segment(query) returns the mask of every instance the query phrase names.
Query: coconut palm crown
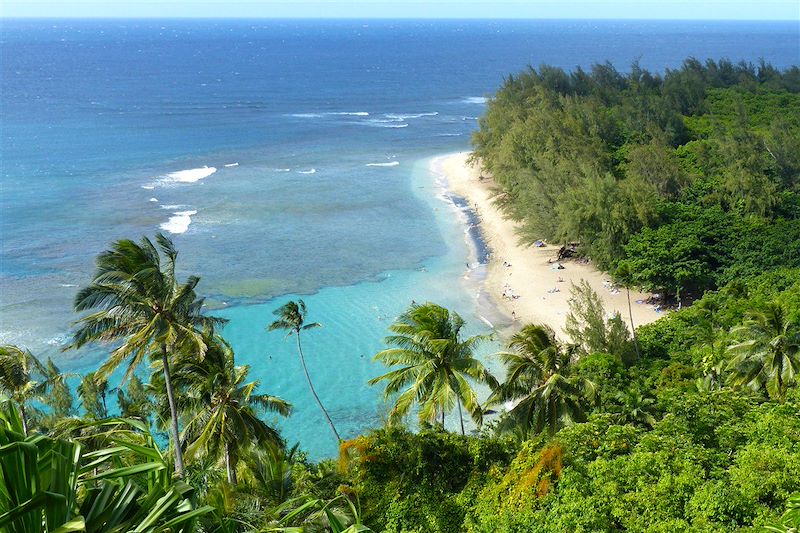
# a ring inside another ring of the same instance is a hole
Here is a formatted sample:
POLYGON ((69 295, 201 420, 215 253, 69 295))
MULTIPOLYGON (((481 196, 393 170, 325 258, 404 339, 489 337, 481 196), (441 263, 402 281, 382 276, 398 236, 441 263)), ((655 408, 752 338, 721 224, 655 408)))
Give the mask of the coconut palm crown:
POLYGON ((183 392, 178 401, 179 412, 185 421, 183 440, 188 443, 187 455, 192 456, 198 454, 223 460, 231 484, 237 484, 236 466, 244 450, 252 443, 282 447, 283 443, 278 432, 258 417, 260 412, 272 412, 288 417, 292 406, 283 399, 269 395, 256 393, 260 381, 247 382, 249 366, 236 366, 232 348, 219 336, 208 343, 209 347, 203 360, 190 357, 177 363, 175 369, 174 382, 177 389, 183 392))
POLYGON ((58 376, 49 376, 47 367, 29 351, 13 345, 2 345, 0 349, 0 392, 5 393, 18 408, 24 434, 27 435, 29 431, 29 418, 26 407, 27 402, 34 399, 42 399, 52 384, 52 380, 58 376))
POLYGON ((797 375, 800 370, 800 321, 792 315, 790 307, 784 303, 772 302, 765 305, 763 309, 749 314, 749 318, 745 323, 731 331, 732 335, 744 340, 730 346, 729 351, 733 356, 729 363, 728 368, 731 372, 730 380, 733 385, 750 387, 755 390, 764 390, 770 398, 784 402, 788 388, 797 381, 797 375))
POLYGON ((202 312, 203 300, 194 293, 200 277, 190 275, 184 283, 179 283, 175 273, 177 252, 171 240, 159 232, 156 236, 157 247, 148 237, 143 237, 139 243, 129 240, 119 240, 97 257, 95 274, 90 284, 80 290, 75 297, 74 307, 77 312, 90 312, 75 323, 77 327, 70 348, 78 348, 90 342, 120 342, 97 372, 97 379, 105 379, 127 359, 128 363, 122 382, 130 378, 144 360, 150 358, 160 365, 165 379, 165 386, 170 406, 176 471, 183 475, 183 462, 180 448, 177 415, 170 375, 170 358, 179 348, 192 350, 201 359, 207 349, 203 333, 223 323, 222 319, 204 316, 202 312))
POLYGON ((287 331, 286 337, 293 335, 295 336, 299 359, 311 392, 315 400, 323 414, 335 437, 338 443, 342 440, 330 416, 319 397, 315 389, 306 365, 301 343, 301 332, 311 329, 321 327, 320 323, 305 323, 305 319, 307 312, 305 302, 301 299, 296 302, 291 300, 273 312, 278 318, 269 325, 268 331, 283 330, 287 331))
POLYGON ((390 414, 390 422, 395 423, 403 419, 411 410, 414 404, 419 404, 418 416, 420 424, 430 424, 439 419, 443 426, 445 414, 458 407, 462 433, 464 433, 463 417, 461 413, 462 405, 476 424, 481 426, 484 412, 468 379, 495 388, 498 382, 474 356, 475 348, 489 336, 477 335, 462 340, 463 319, 459 315, 433 303, 413 304, 388 329, 394 334, 386 338, 386 343, 393 346, 376 354, 373 359, 386 365, 399 367, 369 381, 370 386, 382 382, 386 383, 384 394, 387 399, 397 396, 390 414))
POLYGON ((509 351, 497 354, 506 365, 507 375, 505 382, 492 394, 487 403, 493 405, 511 403, 505 419, 501 423, 501 429, 520 430, 524 436, 531 432, 539 433, 546 430, 552 435, 561 427, 572 421, 584 421, 586 417, 584 404, 594 398, 595 386, 591 381, 572 375, 577 347, 560 343, 551 328, 542 325, 528 324, 512 337, 508 345, 509 351))

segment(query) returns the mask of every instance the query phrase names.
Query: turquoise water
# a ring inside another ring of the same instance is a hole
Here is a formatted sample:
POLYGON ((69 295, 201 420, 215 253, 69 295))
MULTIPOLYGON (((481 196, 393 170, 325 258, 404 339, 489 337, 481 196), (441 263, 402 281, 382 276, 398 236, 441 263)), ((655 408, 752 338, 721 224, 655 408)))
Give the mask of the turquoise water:
MULTIPOLYGON (((383 272, 374 280, 343 287, 327 287, 311 295, 287 295, 264 304, 237 307, 217 313, 231 321, 225 329, 225 335, 235 347, 239 361, 251 365, 251 376, 261 380, 265 390, 291 401, 295 406, 290 422, 283 424, 284 433, 291 443, 297 440, 316 453, 334 455, 337 448, 324 419, 309 391, 297 356, 294 338, 285 339, 282 332, 266 332, 264 327, 274 319, 272 311, 290 299, 303 298, 309 309, 308 322, 321 322, 323 327, 303 333, 302 340, 309 370, 321 398, 343 438, 350 438, 381 423, 388 411, 382 400, 382 387, 368 387, 367 381, 386 371, 385 367, 372 361, 372 356, 385 347, 381 340, 389 324, 414 301, 419 302, 432 301, 460 312, 467 321, 466 335, 492 333, 480 316, 499 328, 505 325, 505 319, 498 315, 480 288, 483 270, 476 260, 475 247, 465 232, 464 215, 449 199, 443 197, 441 187, 428 169, 428 160, 421 160, 413 169, 409 192, 419 197, 435 214, 435 223, 443 241, 445 254, 421 262, 416 269, 383 272)), ((497 342, 487 342, 479 352, 491 367, 496 363, 488 356, 497 349, 497 342)), ((452 416, 445 421, 448 428, 457 429, 457 418, 452 416)))
POLYGON ((591 21, 489 21, 3 20, 0 35, 0 342, 22 345, 74 372, 88 372, 106 356, 107 347, 62 353, 75 317, 70 306, 77 288, 90 280, 94 257, 116 239, 167 232, 178 244, 181 275, 200 274, 200 289, 216 312, 231 319, 224 333, 265 390, 294 402, 296 413, 281 424, 289 442, 299 440, 312 457, 331 455, 335 448, 310 397, 291 342, 264 330, 274 308, 301 294, 309 306, 309 319, 325 325, 305 336, 309 366, 320 393, 346 437, 380 423, 384 410, 379 390, 367 388, 366 381, 383 371, 369 360, 381 348, 387 325, 412 301, 432 300, 458 311, 467 319, 470 333, 489 331, 482 318, 502 323, 479 292, 480 265, 469 271, 466 263, 477 263, 461 212, 442 200, 426 160, 436 154, 466 150, 486 100, 508 74, 542 62, 566 68, 610 61, 625 71, 634 60, 655 72, 678 66, 687 56, 770 61, 781 68, 800 63, 796 23, 591 21))

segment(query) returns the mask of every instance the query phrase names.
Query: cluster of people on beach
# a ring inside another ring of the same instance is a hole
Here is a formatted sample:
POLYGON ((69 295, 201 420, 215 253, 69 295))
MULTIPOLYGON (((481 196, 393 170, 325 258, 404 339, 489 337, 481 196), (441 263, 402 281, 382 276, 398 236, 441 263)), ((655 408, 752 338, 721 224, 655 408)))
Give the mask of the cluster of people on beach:
POLYGON ((504 289, 502 294, 503 298, 505 298, 509 300, 515 300, 521 297, 520 296, 520 295, 514 293, 513 289, 511 288, 510 284, 506 283, 504 285, 504 289))
POLYGON ((620 293, 619 289, 618 289, 614 283, 608 280, 604 280, 603 279, 602 284, 612 295, 616 295, 620 293))

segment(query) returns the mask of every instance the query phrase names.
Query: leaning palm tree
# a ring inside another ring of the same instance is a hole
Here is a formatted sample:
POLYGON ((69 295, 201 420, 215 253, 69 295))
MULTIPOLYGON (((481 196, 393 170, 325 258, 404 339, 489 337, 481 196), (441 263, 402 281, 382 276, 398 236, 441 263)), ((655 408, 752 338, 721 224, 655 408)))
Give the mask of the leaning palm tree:
POLYGON ((190 443, 187 448, 187 455, 203 454, 207 457, 224 459, 229 484, 237 484, 236 467, 243 450, 253 443, 263 446, 270 445, 283 447, 279 433, 259 418, 257 411, 268 411, 287 416, 292 408, 289 403, 277 397, 255 393, 259 381, 246 382, 249 366, 235 366, 233 350, 225 341, 218 337, 209 343, 209 348, 203 361, 191 357, 175 365, 175 387, 184 392, 178 402, 179 409, 186 420, 183 440, 190 443))
POLYGON ((563 345, 556 338, 552 329, 542 325, 529 324, 512 337, 508 345, 509 351, 498 354, 506 366, 507 374, 505 382, 497 388, 487 402, 490 406, 509 402, 513 404, 500 426, 501 430, 520 430, 524 436, 532 431, 538 433, 547 429, 551 435, 569 421, 583 421, 587 418, 583 405, 594 397, 595 387, 591 381, 573 375, 574 359, 577 347, 573 345, 563 345))
POLYGON ((177 252, 171 240, 162 234, 156 234, 157 247, 145 236, 139 243, 129 240, 121 240, 97 257, 95 274, 91 283, 79 291, 75 298, 74 307, 77 312, 94 311, 76 322, 77 328, 70 348, 78 348, 90 342, 121 342, 96 373, 98 379, 105 379, 127 359, 128 365, 123 377, 123 383, 131 377, 138 366, 148 357, 160 363, 171 415, 171 435, 174 446, 175 468, 179 476, 183 477, 184 467, 179 438, 178 418, 170 372, 170 358, 178 348, 193 350, 197 357, 204 357, 206 346, 202 332, 224 322, 220 319, 205 316, 200 312, 204 301, 194 293, 200 277, 190 276, 183 285, 178 282, 175 272, 177 252))
POLYGON ((286 338, 294 334, 296 339, 298 353, 303 370, 311 392, 327 421, 338 442, 340 442, 341 438, 333 422, 315 390, 306 365, 301 345, 300 334, 303 331, 322 326, 317 322, 305 324, 305 318, 307 311, 304 301, 301 299, 296 302, 291 300, 272 313, 279 318, 268 326, 268 331, 283 330, 287 331, 286 338))
POLYGON ((733 356, 728 366, 732 373, 730 380, 733 385, 750 387, 756 390, 765 390, 769 397, 784 403, 788 388, 797 381, 797 374, 800 369, 800 321, 791 316, 791 310, 786 303, 772 302, 765 305, 762 310, 750 313, 748 319, 740 326, 731 331, 732 336, 738 336, 745 340, 731 346, 729 350, 733 356))
POLYGON ((2 345, 0 349, 0 392, 5 393, 18 408, 24 435, 28 436, 30 420, 26 408, 29 401, 37 399, 42 400, 51 384, 49 379, 54 376, 48 376, 48 369, 29 351, 13 345, 2 345))
POLYGON ((433 303, 414 304, 388 328, 394 335, 387 337, 386 342, 394 347, 379 352, 374 358, 388 366, 400 365, 400 367, 369 381, 370 386, 386 381, 384 396, 388 399, 401 391, 390 414, 390 422, 397 422, 405 417, 415 403, 419 403, 418 417, 420 424, 433 423, 439 418, 443 427, 445 414, 457 405, 462 435, 464 431, 462 404, 476 424, 482 424, 483 412, 476 395, 467 378, 494 388, 498 382, 474 356, 474 349, 489 337, 480 334, 463 340, 460 334, 465 322, 459 315, 433 303))

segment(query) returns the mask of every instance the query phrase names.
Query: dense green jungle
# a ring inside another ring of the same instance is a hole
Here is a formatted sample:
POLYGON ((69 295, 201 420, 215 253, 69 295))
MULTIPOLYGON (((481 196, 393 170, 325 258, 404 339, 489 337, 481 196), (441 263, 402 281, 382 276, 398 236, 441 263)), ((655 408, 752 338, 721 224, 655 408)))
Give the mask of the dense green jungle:
MULTIPOLYGON (((96 270, 76 295, 71 348, 104 347, 108 356, 94 374, 71 376, 19 346, 0 346, 0 532, 247 532, 251 531, 414 532, 650 532, 797 531, 800 526, 800 122, 800 69, 688 58, 680 68, 655 75, 634 64, 623 73, 608 63, 568 72, 546 65, 509 76, 490 100, 473 137, 473 158, 497 181, 496 202, 525 229, 521 239, 568 245, 579 260, 589 259, 621 285, 659 293, 671 312, 632 333, 621 316, 608 317, 597 295, 585 284, 573 287, 566 339, 540 324, 516 324, 499 355, 506 375, 494 377, 474 355, 481 336, 466 337, 459 314, 430 302, 413 304, 387 329, 386 348, 374 356, 388 368, 369 383, 384 390, 391 411, 382 429, 342 441, 306 370, 304 376, 330 426, 319 428, 319 439, 338 439, 341 454, 337 460, 308 461, 301 443, 287 443, 269 421, 291 414, 292 406, 249 377, 224 338, 224 322, 203 309, 200 277, 175 274, 179 251, 164 235, 114 242, 97 257, 96 270), (441 419, 454 412, 480 429, 445 432, 441 419), (477 397, 475 384, 488 385, 489 398, 477 397)), ((303 352, 302 339, 318 325, 301 299, 282 306, 263 325, 291 336, 303 365, 326 372, 324 360, 303 352)))

